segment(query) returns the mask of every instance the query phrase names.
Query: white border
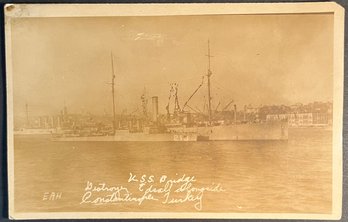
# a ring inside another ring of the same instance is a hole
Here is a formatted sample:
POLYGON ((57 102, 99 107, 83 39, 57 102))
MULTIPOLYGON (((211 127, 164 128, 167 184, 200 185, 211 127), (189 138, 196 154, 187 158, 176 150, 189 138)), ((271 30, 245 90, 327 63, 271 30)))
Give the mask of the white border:
POLYGON ((323 3, 240 3, 236 4, 232 3, 190 4, 41 4, 8 4, 4 6, 5 14, 5 34, 6 52, 7 90, 8 161, 9 201, 9 214, 12 219, 41 219, 48 218, 52 219, 83 218, 216 218, 273 219, 340 219, 342 211, 342 145, 343 111, 343 95, 344 35, 344 8, 333 2, 327 2, 323 3), (180 15, 245 14, 286 14, 300 13, 334 13, 334 66, 333 137, 333 155, 332 177, 333 181, 332 192, 332 214, 326 214, 266 213, 167 213, 145 212, 88 212, 16 213, 14 207, 14 179, 13 120, 13 93, 11 37, 11 20, 15 18, 42 17, 84 17, 117 16, 157 16, 180 15))

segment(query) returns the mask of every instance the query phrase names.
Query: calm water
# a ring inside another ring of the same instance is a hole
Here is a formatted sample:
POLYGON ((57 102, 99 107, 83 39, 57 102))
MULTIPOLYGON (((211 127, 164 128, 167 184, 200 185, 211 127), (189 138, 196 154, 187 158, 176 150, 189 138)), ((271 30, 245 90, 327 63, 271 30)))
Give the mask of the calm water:
POLYGON ((104 182, 111 186, 125 185, 131 189, 137 189, 135 185, 127 184, 130 172, 137 175, 153 175, 157 178, 164 174, 172 178, 177 178, 184 174, 196 177, 196 186, 216 184, 220 183, 225 192, 217 193, 205 193, 203 199, 203 212, 261 212, 278 213, 282 212, 297 213, 329 213, 331 209, 331 188, 332 172, 331 131, 320 129, 290 129, 288 142, 189 142, 185 143, 171 142, 52 142, 49 137, 41 136, 15 136, 15 207, 17 212, 39 212, 100 211, 176 211, 197 212, 192 203, 164 205, 159 202, 144 202, 139 206, 135 203, 126 203, 96 206, 79 204, 87 181, 98 183, 104 182), (42 201, 45 192, 62 192, 62 198, 55 201, 42 201))

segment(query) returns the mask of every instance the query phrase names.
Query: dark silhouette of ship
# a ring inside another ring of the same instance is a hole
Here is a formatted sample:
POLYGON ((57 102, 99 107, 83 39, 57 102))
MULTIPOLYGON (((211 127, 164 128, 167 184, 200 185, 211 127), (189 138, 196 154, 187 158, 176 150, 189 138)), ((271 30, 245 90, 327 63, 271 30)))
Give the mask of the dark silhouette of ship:
MULTIPOLYGON (((88 134, 82 134, 77 131, 58 131, 53 134, 53 140, 58 141, 223 141, 246 140, 288 140, 288 128, 287 121, 275 120, 277 121, 237 121, 237 108, 234 104, 233 118, 223 120, 214 115, 212 108, 211 85, 211 79, 212 73, 210 65, 210 46, 208 40, 208 68, 207 73, 203 78, 207 78, 207 94, 208 98, 207 105, 207 114, 200 114, 184 111, 188 107, 194 110, 188 103, 191 99, 203 85, 203 81, 187 100, 181 109, 178 99, 178 84, 171 84, 171 92, 169 100, 173 95, 175 102, 173 115, 169 111, 169 102, 166 108, 167 112, 166 116, 160 115, 158 111, 158 96, 151 97, 152 103, 152 112, 151 118, 148 117, 147 108, 147 100, 143 94, 142 98, 143 114, 143 119, 130 120, 126 126, 120 126, 122 121, 129 121, 120 119, 117 122, 115 107, 115 78, 113 56, 111 53, 112 78, 111 79, 113 117, 112 122, 112 128, 106 133, 96 132, 88 134)), ((224 107, 231 106, 233 100, 224 107)))

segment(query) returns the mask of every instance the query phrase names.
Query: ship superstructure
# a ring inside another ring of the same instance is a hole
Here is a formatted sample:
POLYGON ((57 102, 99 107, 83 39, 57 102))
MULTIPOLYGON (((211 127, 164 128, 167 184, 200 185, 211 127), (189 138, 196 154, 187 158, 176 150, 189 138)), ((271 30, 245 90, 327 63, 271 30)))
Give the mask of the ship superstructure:
POLYGON ((227 112, 225 111, 233 104, 233 100, 228 102, 218 114, 217 110, 219 103, 214 111, 212 108, 211 83, 212 72, 211 67, 210 43, 208 40, 208 64, 207 73, 203 78, 201 84, 194 91, 181 108, 180 106, 178 92, 179 87, 177 83, 171 83, 168 103, 165 108, 167 112, 165 115, 159 114, 159 110, 158 103, 159 99, 156 95, 151 97, 152 108, 150 117, 147 109, 148 101, 145 89, 141 97, 142 115, 138 116, 126 115, 116 115, 115 100, 115 71, 113 55, 111 53, 111 61, 112 73, 111 77, 112 107, 113 114, 111 126, 100 129, 96 128, 89 133, 78 128, 57 130, 53 135, 53 139, 57 141, 215 141, 222 140, 226 141, 233 140, 288 140, 288 129, 287 122, 282 120, 268 121, 261 122, 256 119, 246 121, 246 111, 241 121, 238 117, 239 114, 235 103, 233 111, 227 112), (201 112, 189 105, 190 101, 201 88, 204 84, 204 77, 207 81, 207 112, 201 112), (170 112, 170 103, 173 98, 174 104, 173 113, 170 112), (187 107, 192 111, 186 111, 187 107))

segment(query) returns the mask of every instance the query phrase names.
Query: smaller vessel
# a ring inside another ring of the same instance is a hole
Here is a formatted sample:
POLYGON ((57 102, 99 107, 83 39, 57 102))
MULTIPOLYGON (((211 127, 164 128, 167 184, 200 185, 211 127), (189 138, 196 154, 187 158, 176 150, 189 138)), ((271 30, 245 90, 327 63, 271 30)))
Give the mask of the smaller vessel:
POLYGON ((20 128, 18 129, 14 129, 14 135, 48 135, 52 134, 55 130, 54 128, 38 126, 35 126, 30 123, 29 116, 29 111, 28 104, 27 102, 25 106, 26 112, 26 122, 25 127, 20 128))

